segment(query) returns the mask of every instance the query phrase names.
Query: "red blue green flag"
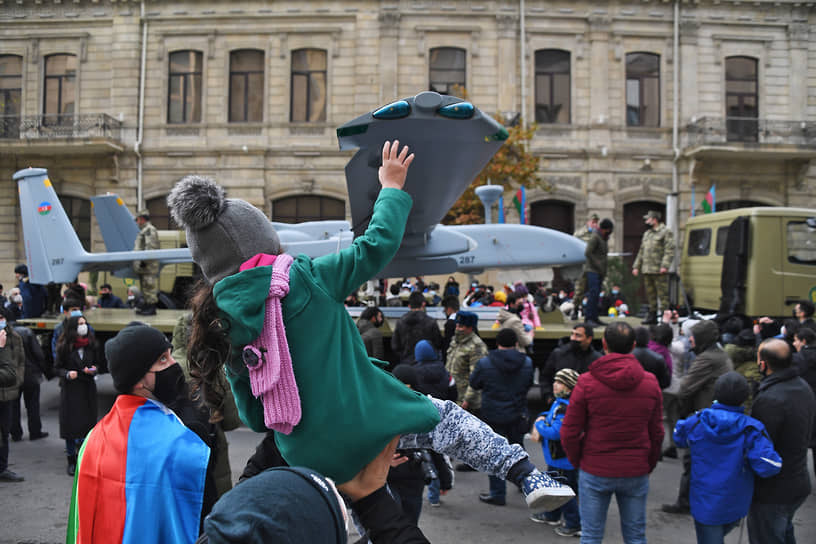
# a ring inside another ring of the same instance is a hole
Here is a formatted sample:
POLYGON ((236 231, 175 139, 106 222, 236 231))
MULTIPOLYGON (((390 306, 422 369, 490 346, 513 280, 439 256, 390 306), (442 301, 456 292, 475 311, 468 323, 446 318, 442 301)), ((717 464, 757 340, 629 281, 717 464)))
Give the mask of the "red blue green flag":
POLYGON ((521 186, 517 191, 513 199, 513 203, 517 210, 519 214, 520 220, 520 224, 527 224, 526 211, 526 191, 524 186, 521 186))
POLYGON ((711 213, 715 211, 716 202, 715 197, 715 185, 712 186, 706 195, 702 203, 702 209, 704 213, 711 213))
POLYGON ((206 472, 210 451, 207 445, 192 431, 186 427, 171 410, 151 400, 131 395, 120 395, 110 412, 90 431, 80 451, 74 483, 66 539, 66 544, 139 543, 193 543, 198 537, 206 472))

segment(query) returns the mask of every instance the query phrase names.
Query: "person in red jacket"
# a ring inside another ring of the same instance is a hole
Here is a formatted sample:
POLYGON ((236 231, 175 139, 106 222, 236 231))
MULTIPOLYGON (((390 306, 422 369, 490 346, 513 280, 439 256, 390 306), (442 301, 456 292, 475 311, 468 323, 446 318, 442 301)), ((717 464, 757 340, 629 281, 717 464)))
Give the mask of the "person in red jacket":
POLYGON ((634 330, 626 322, 616 322, 606 328, 603 338, 604 356, 591 363, 587 372, 580 376, 573 391, 561 430, 561 441, 570 463, 579 470, 580 513, 582 522, 582 544, 602 543, 608 507, 614 493, 620 512, 622 536, 626 544, 645 544, 646 506, 649 485, 648 476, 657 463, 664 434, 662 423, 662 393, 654 375, 645 371, 631 352, 635 343, 634 330))

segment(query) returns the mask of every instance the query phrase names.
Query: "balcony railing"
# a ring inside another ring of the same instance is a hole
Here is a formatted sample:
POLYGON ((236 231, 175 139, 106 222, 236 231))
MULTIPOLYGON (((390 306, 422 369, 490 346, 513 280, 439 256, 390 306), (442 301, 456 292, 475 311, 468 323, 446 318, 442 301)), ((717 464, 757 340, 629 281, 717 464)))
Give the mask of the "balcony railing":
POLYGON ((738 143, 746 143, 803 146, 812 147, 816 146, 816 122, 773 120, 743 117, 728 117, 724 118, 702 117, 686 126, 687 146, 712 145, 738 143))
POLYGON ((117 141, 121 140, 122 123, 108 114, 47 114, 22 116, 0 115, 0 139, 23 139, 32 140, 104 138, 117 141))

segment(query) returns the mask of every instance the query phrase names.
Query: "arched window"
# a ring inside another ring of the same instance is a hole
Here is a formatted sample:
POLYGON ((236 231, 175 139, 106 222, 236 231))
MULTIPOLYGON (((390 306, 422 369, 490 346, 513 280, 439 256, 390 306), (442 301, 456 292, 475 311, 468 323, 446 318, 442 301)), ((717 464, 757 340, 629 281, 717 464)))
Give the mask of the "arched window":
POLYGON ((22 57, 15 55, 0 55, 0 138, 19 138, 19 132, 21 108, 22 74, 22 57))
POLYGON ((627 126, 658 127, 660 123, 660 56, 656 54, 640 52, 626 54, 626 114, 627 126))
POLYGON ((60 200, 71 223, 76 232, 79 239, 85 249, 88 250, 91 246, 91 204, 90 200, 80 197, 64 196, 60 195, 60 200))
POLYGON ((197 123, 201 121, 202 85, 202 74, 203 56, 201 52, 192 50, 186 50, 169 53, 168 103, 167 122, 173 124, 197 123))
POLYGON ((77 59, 75 55, 69 54, 54 54, 45 57, 43 114, 44 114, 43 124, 51 125, 62 124, 72 124, 75 111, 76 93, 76 81, 77 59))
POLYGON ((553 229, 570 234, 574 232, 574 221, 575 205, 570 202, 559 200, 543 200, 534 202, 530 204, 530 220, 529 224, 553 229))
POLYGON ((535 114, 536 122, 548 124, 570 124, 570 80, 571 74, 570 55, 568 51, 553 49, 544 49, 535 52, 535 114))
POLYGON ((264 51, 247 49, 232 51, 230 55, 229 111, 229 122, 259 122, 263 120, 263 95, 264 51))
POLYGON ((327 91, 327 51, 319 49, 302 49, 292 51, 291 58, 291 104, 290 121, 295 122, 318 122, 326 120, 327 91))
POLYGON ((466 50, 460 48, 444 47, 430 49, 429 60, 429 90, 442 94, 460 94, 466 88, 466 50))
POLYGON ((286 223, 298 223, 307 221, 328 220, 342 220, 346 219, 345 210, 345 201, 330 197, 311 195, 298 195, 277 199, 272 202, 272 217, 274 221, 286 223))
POLYGON ((758 89, 757 74, 758 64, 757 59, 744 56, 734 56, 725 59, 727 138, 730 141, 744 141, 753 142, 757 141, 758 131, 758 89))
POLYGON ((146 206, 150 214, 150 221, 156 228, 162 230, 176 229, 179 227, 171 220, 165 194, 165 196, 161 196, 146 200, 146 206))

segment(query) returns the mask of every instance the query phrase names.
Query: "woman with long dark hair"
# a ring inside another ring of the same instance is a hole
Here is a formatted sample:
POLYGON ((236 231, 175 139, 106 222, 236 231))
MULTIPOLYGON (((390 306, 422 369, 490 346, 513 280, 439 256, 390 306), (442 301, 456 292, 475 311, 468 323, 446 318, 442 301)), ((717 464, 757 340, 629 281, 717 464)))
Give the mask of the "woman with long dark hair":
POLYGON ((59 383, 61 390, 59 412, 60 436, 65 440, 68 465, 67 474, 74 476, 78 451, 85 437, 97 422, 97 390, 95 380, 101 361, 98 343, 85 317, 80 315, 68 318, 56 346, 55 372, 60 379, 59 383))

